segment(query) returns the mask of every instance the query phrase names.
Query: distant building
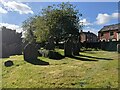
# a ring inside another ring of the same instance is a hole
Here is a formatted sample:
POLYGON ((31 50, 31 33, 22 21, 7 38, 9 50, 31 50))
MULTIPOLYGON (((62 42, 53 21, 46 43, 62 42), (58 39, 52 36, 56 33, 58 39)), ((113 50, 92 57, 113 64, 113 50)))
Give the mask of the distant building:
POLYGON ((80 36, 80 42, 83 42, 81 43, 86 42, 97 42, 97 35, 96 35, 93 33, 89 31, 87 32, 83 32, 81 29, 80 36))
POLYGON ((120 34, 119 27, 120 29, 120 24, 114 24, 112 25, 104 26, 98 33, 98 37, 99 41, 118 41, 120 38, 120 34))
POLYGON ((11 55, 15 55, 22 54, 22 38, 21 40, 22 33, 18 33, 14 30, 9 29, 5 27, 2 27, 0 32, 2 33, 2 57, 9 57, 11 55))

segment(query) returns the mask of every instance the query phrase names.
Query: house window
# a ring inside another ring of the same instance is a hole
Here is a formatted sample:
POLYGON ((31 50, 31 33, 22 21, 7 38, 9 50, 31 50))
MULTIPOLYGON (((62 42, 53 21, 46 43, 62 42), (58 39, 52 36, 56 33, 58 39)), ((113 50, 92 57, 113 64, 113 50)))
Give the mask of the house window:
POLYGON ((113 36, 114 34, 114 32, 110 32, 110 36, 113 36))

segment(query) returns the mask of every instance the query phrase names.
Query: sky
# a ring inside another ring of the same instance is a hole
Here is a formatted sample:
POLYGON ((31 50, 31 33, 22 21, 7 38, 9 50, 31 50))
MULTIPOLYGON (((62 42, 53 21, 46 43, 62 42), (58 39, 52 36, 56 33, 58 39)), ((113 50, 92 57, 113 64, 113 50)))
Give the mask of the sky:
MULTIPOLYGON (((118 15, 119 17, 118 8, 118 2, 69 2, 72 4, 75 6, 76 6, 76 8, 82 15, 80 22, 84 22, 82 23, 86 26, 83 27, 83 31, 88 32, 86 31, 90 31, 96 34, 97 34, 100 29, 104 26, 118 23, 118 15)), ((22 22, 26 20, 28 18, 35 15, 39 15, 42 9, 47 7, 48 5, 59 4, 62 2, 23 2, 11 1, 7 0, 7 1, 0 0, 0 27, 2 26, 6 26, 7 28, 16 29, 17 32, 22 32, 22 27, 21 29, 22 23, 22 22)))

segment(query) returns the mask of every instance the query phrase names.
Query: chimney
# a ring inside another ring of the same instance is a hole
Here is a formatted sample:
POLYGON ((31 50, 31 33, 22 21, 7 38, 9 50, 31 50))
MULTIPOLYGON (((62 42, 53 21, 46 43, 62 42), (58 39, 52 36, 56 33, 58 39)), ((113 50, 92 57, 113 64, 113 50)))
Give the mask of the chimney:
POLYGON ((82 30, 79 32, 82 33, 84 31, 82 30))
POLYGON ((4 26, 2 26, 2 30, 6 30, 6 27, 4 26))

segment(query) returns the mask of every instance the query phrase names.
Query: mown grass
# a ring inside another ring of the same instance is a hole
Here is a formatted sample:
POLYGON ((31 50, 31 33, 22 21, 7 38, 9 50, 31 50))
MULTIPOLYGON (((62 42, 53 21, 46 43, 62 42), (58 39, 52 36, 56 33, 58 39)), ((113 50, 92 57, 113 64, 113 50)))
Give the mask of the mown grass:
MULTIPOLYGON (((47 62, 49 62, 50 65, 34 65, 23 60, 23 55, 16 56, 12 56, 9 58, 3 59, 2 62, 2 87, 5 88, 117 88, 118 86, 118 54, 117 52, 97 51, 88 51, 86 52, 81 52, 79 56, 72 58, 67 57, 60 60, 56 60, 50 59, 43 57, 37 57, 41 60, 47 62), (10 67, 6 67, 4 66, 4 62, 8 60, 12 60, 14 64, 14 65, 10 67)), ((57 51, 63 54, 63 50, 59 50, 57 51)))

